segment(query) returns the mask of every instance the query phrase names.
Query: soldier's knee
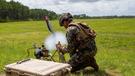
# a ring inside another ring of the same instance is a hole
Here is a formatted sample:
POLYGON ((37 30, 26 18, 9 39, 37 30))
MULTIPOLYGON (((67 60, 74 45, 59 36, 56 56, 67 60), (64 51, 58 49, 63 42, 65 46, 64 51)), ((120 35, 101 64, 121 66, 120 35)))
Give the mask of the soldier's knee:
POLYGON ((96 63, 93 67, 95 71, 98 71, 99 69, 99 67, 96 63))
POLYGON ((95 71, 98 71, 99 69, 99 67, 97 63, 96 62, 95 58, 93 57, 91 57, 90 60, 90 65, 93 69, 94 68, 95 71))

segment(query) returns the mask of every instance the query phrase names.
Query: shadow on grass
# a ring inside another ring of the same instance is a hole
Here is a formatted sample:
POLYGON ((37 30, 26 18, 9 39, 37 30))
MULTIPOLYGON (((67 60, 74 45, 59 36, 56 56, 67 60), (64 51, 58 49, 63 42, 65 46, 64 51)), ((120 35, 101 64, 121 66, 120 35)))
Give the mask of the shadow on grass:
POLYGON ((81 71, 71 74, 73 75, 70 76, 108 76, 105 72, 104 70, 100 70, 97 72, 96 72, 93 70, 86 69, 81 71))
POLYGON ((97 72, 96 72, 93 70, 85 70, 81 73, 83 73, 83 76, 106 76, 106 75, 105 71, 101 70, 100 70, 97 72))
POLYGON ((87 68, 85 69, 74 73, 70 76, 122 76, 121 72, 117 69, 109 69, 101 70, 101 69, 97 72, 90 68, 87 68))

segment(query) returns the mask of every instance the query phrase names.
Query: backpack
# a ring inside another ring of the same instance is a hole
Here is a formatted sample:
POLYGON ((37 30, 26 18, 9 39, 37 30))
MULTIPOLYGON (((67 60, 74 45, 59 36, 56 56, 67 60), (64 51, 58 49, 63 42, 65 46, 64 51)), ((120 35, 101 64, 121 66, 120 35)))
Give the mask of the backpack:
POLYGON ((83 39, 88 38, 95 39, 96 36, 96 32, 90 28, 89 28, 87 24, 83 23, 72 23, 68 26, 70 27, 71 26, 75 26, 79 29, 81 34, 83 35, 81 36, 85 38, 81 38, 83 39))
POLYGON ((78 49, 84 49, 88 47, 87 45, 87 41, 88 43, 90 40, 90 45, 89 45, 91 52, 92 50, 96 52, 96 50, 97 50, 95 41, 96 35, 95 31, 88 27, 89 26, 83 23, 72 23, 68 25, 70 26, 68 27, 73 26, 77 27, 79 30, 80 30, 76 37, 76 39, 75 39, 78 43, 77 47, 78 45, 78 49))

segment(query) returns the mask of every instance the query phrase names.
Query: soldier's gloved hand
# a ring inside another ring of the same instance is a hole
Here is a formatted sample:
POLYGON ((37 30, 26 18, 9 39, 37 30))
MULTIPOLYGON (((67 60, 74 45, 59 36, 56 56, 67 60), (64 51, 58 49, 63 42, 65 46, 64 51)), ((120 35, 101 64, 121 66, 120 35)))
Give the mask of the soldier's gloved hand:
POLYGON ((62 45, 57 45, 56 43, 56 48, 58 51, 62 51, 63 47, 62 45))
POLYGON ((61 46, 59 49, 59 50, 63 55, 66 51, 65 50, 65 47, 61 46))
POLYGON ((56 49, 62 53, 64 54, 64 48, 59 41, 57 45, 56 43, 56 49))
POLYGON ((57 45, 56 43, 56 46, 57 50, 61 49, 62 45, 61 46, 60 40, 57 45))
POLYGON ((62 46, 56 45, 56 49, 59 50, 63 49, 62 48, 62 46))

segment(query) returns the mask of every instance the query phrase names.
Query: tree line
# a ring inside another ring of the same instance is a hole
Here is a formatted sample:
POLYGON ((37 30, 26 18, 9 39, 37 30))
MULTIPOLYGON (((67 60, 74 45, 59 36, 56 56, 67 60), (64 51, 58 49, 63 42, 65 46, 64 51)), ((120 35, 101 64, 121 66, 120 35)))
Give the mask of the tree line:
POLYGON ((79 15, 74 15, 74 18, 77 19, 106 19, 119 18, 135 18, 135 16, 132 16, 128 15, 130 16, 125 15, 121 16, 113 15, 115 16, 88 16, 85 14, 81 14, 79 15))
MULTIPOLYGON (((31 9, 27 6, 25 6, 22 4, 18 2, 16 2, 12 0, 8 2, 5 0, 0 0, 0 22, 15 21, 30 20, 42 20, 44 16, 47 16, 45 15, 49 16, 49 19, 57 19, 60 15, 61 14, 56 14, 55 12, 44 9, 31 9)), ((88 16, 85 14, 81 14, 79 15, 74 15, 74 18, 77 19, 99 19, 106 18, 104 19, 117 18, 135 18, 135 16, 116 16, 118 15, 110 16, 88 16)))
POLYGON ((0 0, 0 22, 13 21, 29 20, 42 20, 44 16, 47 16, 45 15, 49 16, 49 19, 56 19, 57 18, 57 14, 55 12, 46 10, 47 9, 30 9, 29 7, 25 6, 22 4, 18 2, 16 2, 12 0, 9 2, 8 2, 5 0, 0 0))

